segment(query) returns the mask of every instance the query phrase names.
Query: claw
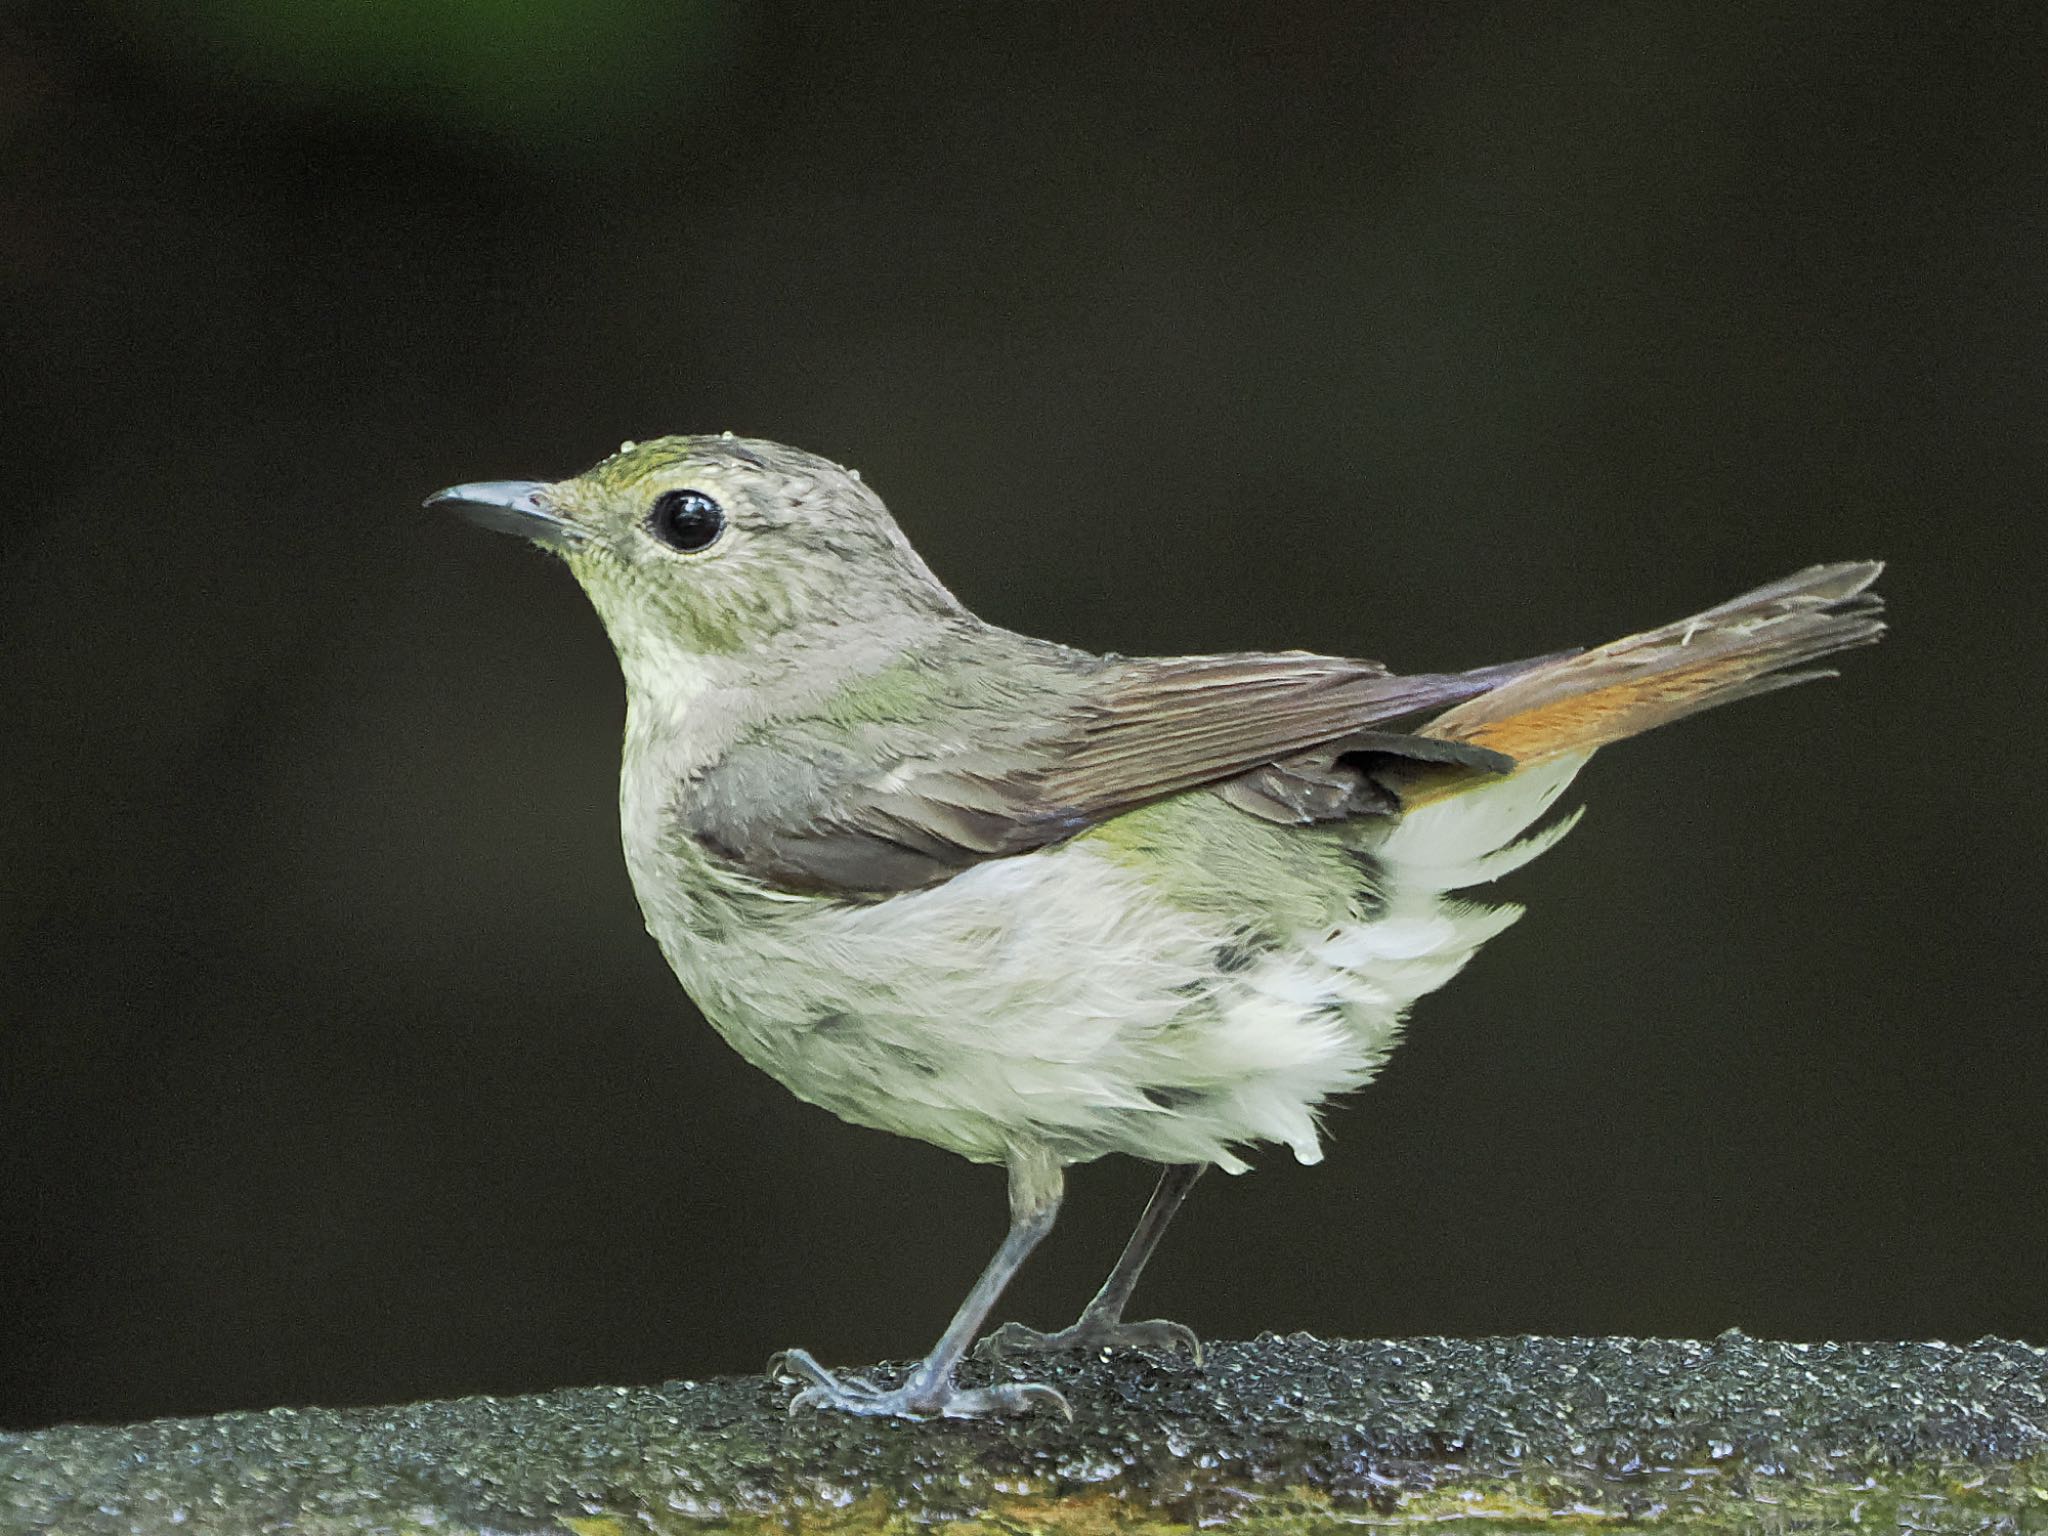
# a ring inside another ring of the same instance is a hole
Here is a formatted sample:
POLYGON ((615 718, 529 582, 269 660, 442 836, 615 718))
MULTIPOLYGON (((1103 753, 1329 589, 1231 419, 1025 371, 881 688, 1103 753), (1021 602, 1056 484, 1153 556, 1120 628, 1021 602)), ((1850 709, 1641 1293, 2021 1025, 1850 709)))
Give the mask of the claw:
POLYGON ((834 1378, 807 1350, 792 1348, 779 1351, 770 1357, 764 1372, 771 1380, 796 1379, 822 1384, 834 1378))
POLYGON ((1136 1347, 1152 1353, 1184 1353, 1193 1367, 1200 1370, 1204 1363, 1204 1347, 1193 1329, 1164 1318, 1124 1326, 1128 1333, 1142 1333, 1144 1338, 1129 1341, 1136 1347))
POLYGON ((792 1419, 798 1418, 804 1410, 816 1411, 822 1408, 837 1406, 837 1402, 832 1392, 821 1386, 811 1386, 803 1389, 793 1396, 787 1408, 787 1416, 792 1419))
POLYGON ((1044 1383, 1020 1383, 1003 1385, 982 1390, 995 1396, 1005 1412, 1019 1414, 1030 1412, 1036 1402, 1045 1404, 1058 1411, 1069 1424, 1074 1420, 1074 1412, 1066 1397, 1056 1389, 1044 1383))

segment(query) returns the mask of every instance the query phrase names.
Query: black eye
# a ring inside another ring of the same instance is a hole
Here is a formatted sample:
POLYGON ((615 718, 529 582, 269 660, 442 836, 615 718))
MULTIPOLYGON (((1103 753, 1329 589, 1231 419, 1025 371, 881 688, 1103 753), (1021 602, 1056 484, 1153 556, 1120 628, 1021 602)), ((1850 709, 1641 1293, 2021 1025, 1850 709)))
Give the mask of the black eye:
POLYGON ((693 552, 706 548, 718 538, 725 525, 725 516, 718 502, 697 489, 666 490, 654 500, 650 516, 650 528, 663 542, 680 551, 693 552))

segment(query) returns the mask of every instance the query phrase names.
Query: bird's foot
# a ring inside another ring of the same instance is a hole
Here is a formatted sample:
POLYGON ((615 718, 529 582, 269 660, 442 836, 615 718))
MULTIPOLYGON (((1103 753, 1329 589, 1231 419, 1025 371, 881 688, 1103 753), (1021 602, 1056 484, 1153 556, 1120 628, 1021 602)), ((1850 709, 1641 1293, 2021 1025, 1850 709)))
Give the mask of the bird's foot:
POLYGON ((960 1388, 948 1372, 931 1375, 920 1365, 902 1386, 886 1390, 859 1376, 836 1376, 802 1349, 779 1352, 769 1363, 769 1376, 807 1383, 788 1404, 792 1416, 805 1409, 839 1411, 863 1416, 925 1419, 937 1417, 966 1418, 1021 1415, 1049 1405, 1071 1421, 1074 1413, 1062 1393, 1042 1383, 1001 1383, 979 1388, 960 1388))
POLYGON ((1137 1322, 1108 1321, 1085 1313, 1077 1323, 1056 1332, 1044 1332, 1013 1321, 1004 1324, 982 1339, 974 1351, 979 1359, 1002 1360, 1018 1354, 1091 1353, 1136 1351, 1157 1357, 1185 1354, 1192 1366, 1200 1368, 1204 1355, 1198 1336, 1185 1325, 1162 1319, 1137 1322))

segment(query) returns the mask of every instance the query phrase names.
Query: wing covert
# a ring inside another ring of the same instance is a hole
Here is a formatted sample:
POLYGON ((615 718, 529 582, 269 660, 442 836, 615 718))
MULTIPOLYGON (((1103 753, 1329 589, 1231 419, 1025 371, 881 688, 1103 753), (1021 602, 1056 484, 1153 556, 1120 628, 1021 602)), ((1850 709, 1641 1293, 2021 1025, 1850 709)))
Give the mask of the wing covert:
MULTIPOLYGON (((780 888, 867 899, 936 883, 977 862, 1046 847, 1124 812, 1199 787, 1224 785, 1233 805, 1269 820, 1300 824, 1387 813, 1397 804, 1369 770, 1387 758, 1458 763, 1481 771, 1507 772, 1513 760, 1482 748, 1377 727, 1478 695, 1553 657, 1451 674, 1396 675, 1373 663, 1301 652, 1114 660, 1046 712, 981 719, 964 713, 954 732, 933 721, 923 750, 828 765, 805 794, 696 795, 682 810, 691 833, 717 856, 780 888)), ((803 750, 786 734, 753 747, 757 760, 803 750)), ((900 726, 879 736, 884 742, 908 735, 900 726)))

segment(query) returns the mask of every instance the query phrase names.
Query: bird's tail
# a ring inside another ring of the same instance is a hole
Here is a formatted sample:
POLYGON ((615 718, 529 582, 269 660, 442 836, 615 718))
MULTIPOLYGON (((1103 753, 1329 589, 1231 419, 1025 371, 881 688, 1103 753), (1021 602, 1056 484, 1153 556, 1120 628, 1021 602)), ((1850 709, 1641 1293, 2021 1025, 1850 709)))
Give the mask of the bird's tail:
MULTIPOLYGON (((1568 754, 1582 756, 1596 748, 1711 707, 1834 673, 1812 664, 1836 652, 1875 641, 1883 631, 1880 599, 1868 589, 1883 568, 1878 562, 1848 562, 1810 567, 1689 618, 1538 667, 1452 708, 1420 728, 1420 735, 1484 747, 1516 759, 1518 769, 1568 754)), ((1419 774, 1401 794, 1409 809, 1455 792, 1473 781, 1469 771, 1442 769, 1419 774)))

